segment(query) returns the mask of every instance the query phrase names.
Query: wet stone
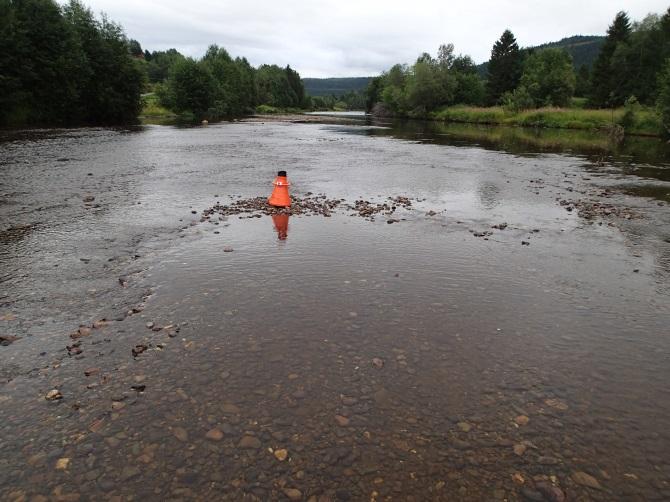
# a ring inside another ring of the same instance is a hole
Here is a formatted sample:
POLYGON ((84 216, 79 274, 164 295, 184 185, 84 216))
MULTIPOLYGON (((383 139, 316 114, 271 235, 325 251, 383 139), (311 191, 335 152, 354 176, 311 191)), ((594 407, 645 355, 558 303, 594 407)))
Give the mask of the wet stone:
POLYGON ((238 447, 244 449, 257 449, 261 447, 261 441, 257 438, 253 436, 246 435, 238 442, 238 447))
POLYGON ((185 442, 188 440, 188 433, 184 428, 180 427, 174 427, 172 431, 173 435, 180 441, 185 442))
POLYGON ((206 433, 206 438, 213 441, 221 441, 224 437, 224 433, 220 430, 215 428, 210 430, 206 433))
POLYGON ((602 490, 602 487, 596 478, 582 471, 577 471, 572 474, 571 477, 574 482, 582 486, 598 490, 602 490))

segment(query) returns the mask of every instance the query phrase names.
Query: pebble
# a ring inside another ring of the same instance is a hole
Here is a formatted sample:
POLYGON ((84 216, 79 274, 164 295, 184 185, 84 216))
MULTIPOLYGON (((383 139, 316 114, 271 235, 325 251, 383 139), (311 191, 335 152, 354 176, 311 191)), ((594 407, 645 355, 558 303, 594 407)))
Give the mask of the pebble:
POLYGON ((50 391, 45 395, 45 399, 50 401, 63 399, 63 397, 62 393, 58 390, 54 389, 50 391))
POLYGON ((459 429, 463 432, 468 433, 472 428, 472 426, 466 422, 459 422, 457 425, 459 429))
POLYGON ((349 425, 350 421, 350 419, 341 415, 335 415, 335 420, 338 425, 342 427, 345 427, 349 425))
POLYGON ((69 466, 71 459, 69 458, 59 458, 56 463, 56 466, 55 466, 57 470, 66 470, 69 466))
POLYGON ((173 435, 180 441, 185 442, 188 440, 188 433, 184 428, 180 427, 174 427, 172 431, 173 435))
POLYGON ((522 456, 525 452, 527 448, 526 445, 522 444, 515 444, 513 448, 514 453, 518 456, 522 456))
POLYGON ((529 417, 525 415, 518 415, 514 420, 514 421, 517 425, 522 426, 527 425, 529 422, 529 417))
POLYGON ((233 248, 229 246, 225 246, 223 249, 223 252, 228 253, 233 252, 233 248))
POLYGON ((274 451, 274 455, 277 460, 282 461, 286 460, 288 456, 288 451, 285 449, 278 449, 274 451))
POLYGON ((246 435, 242 437, 242 438, 238 444, 238 448, 249 449, 257 449, 261 447, 261 441, 257 438, 253 436, 246 435))
POLYGON ((224 433, 220 430, 215 428, 210 430, 206 433, 206 438, 213 441, 219 441, 223 439, 224 435, 224 433))
POLYGON ((380 358, 379 358, 376 357, 372 359, 372 365, 375 367, 379 369, 383 368, 384 364, 384 361, 380 358))
POLYGON ((602 490, 602 487, 596 478, 582 471, 578 471, 573 473, 571 477, 574 482, 580 485, 588 487, 593 489, 602 490))
POLYGON ((101 372, 100 368, 94 367, 90 368, 87 368, 84 372, 85 376, 92 376, 97 374, 101 372))
POLYGON ((286 496, 291 500, 294 501, 298 501, 302 499, 302 492, 299 490, 295 488, 285 488, 283 491, 286 496))

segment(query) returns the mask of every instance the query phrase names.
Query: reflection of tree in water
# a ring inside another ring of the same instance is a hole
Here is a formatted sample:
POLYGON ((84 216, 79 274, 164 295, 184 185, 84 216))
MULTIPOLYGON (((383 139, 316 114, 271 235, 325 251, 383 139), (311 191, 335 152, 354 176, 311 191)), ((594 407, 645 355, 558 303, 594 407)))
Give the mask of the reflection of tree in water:
POLYGON ((481 202, 482 206, 488 209, 491 209, 500 204, 500 190, 498 186, 494 184, 490 183, 480 183, 477 188, 477 193, 481 202))

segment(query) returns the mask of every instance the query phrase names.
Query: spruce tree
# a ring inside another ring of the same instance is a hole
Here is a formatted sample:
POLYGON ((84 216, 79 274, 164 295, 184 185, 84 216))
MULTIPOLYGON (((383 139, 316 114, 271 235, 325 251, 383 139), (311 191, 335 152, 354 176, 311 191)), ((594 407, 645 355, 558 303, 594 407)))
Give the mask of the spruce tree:
POLYGON ((610 106, 622 103, 615 102, 619 99, 615 96, 615 92, 621 87, 620 82, 627 77, 616 70, 618 69, 612 67, 613 57, 619 44, 624 44, 629 41, 631 33, 631 25, 630 20, 625 12, 620 11, 616 16, 613 22, 608 29, 606 39, 594 64, 592 76, 591 89, 590 104, 597 107, 610 106))
POLYGON ((518 45, 514 36, 510 30, 505 30, 500 39, 496 41, 492 49, 491 56, 488 67, 488 81, 487 86, 488 100, 490 104, 494 104, 498 102, 504 93, 512 91, 518 86, 522 72, 522 55, 518 45))

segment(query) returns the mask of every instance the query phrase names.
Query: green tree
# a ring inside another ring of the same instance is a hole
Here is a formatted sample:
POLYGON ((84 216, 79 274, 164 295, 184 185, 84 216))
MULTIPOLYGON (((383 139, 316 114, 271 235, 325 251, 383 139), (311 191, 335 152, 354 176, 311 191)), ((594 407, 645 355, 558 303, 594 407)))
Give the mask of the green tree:
POLYGON ((621 69, 619 65, 612 67, 613 59, 619 45, 628 43, 631 35, 631 25, 628 15, 622 11, 616 14, 614 21, 608 29, 606 39, 594 64, 591 82, 590 104, 597 107, 612 106, 623 103, 621 84, 630 76, 621 74, 621 69))
POLYGON ((190 114, 197 120, 209 117, 208 113, 215 103, 216 91, 216 82, 207 66, 199 63, 190 57, 179 61, 172 66, 164 92, 160 97, 163 105, 177 113, 190 114))
POLYGON ((658 95, 656 105, 661 121, 662 128, 661 133, 666 138, 670 137, 670 59, 667 59, 658 78, 658 95))
POLYGON ((522 54, 514 36, 510 30, 505 30, 500 39, 496 41, 492 49, 491 56, 488 66, 488 80, 487 85, 488 103, 493 104, 498 102, 504 93, 512 91, 516 88, 520 81, 522 70, 522 54))
POLYGON ((589 69, 587 65, 583 64, 580 67, 576 75, 575 92, 575 96, 582 97, 582 98, 587 97, 590 93, 590 73, 589 69))
POLYGON ((554 48, 549 48, 536 51, 526 59, 520 85, 525 88, 533 100, 536 106, 568 106, 575 89, 575 77, 571 58, 565 50, 554 48))

